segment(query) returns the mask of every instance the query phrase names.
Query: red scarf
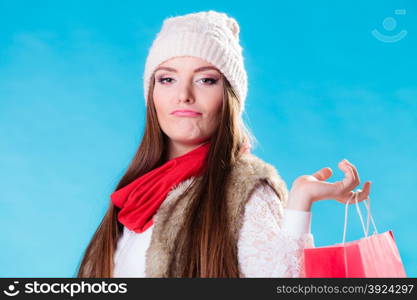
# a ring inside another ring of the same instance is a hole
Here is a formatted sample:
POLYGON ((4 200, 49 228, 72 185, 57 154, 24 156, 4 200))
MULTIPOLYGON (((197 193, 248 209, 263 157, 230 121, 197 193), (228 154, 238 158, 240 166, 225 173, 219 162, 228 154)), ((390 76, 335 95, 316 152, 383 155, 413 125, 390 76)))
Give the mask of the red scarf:
POLYGON ((118 221, 137 233, 141 233, 147 230, 153 223, 153 217, 171 189, 179 183, 193 176, 200 176, 204 170, 204 162, 210 146, 210 142, 208 142, 183 155, 168 161, 161 166, 152 170, 145 174, 139 177, 129 184, 111 194, 111 200, 113 204, 121 209, 118 215, 118 221))

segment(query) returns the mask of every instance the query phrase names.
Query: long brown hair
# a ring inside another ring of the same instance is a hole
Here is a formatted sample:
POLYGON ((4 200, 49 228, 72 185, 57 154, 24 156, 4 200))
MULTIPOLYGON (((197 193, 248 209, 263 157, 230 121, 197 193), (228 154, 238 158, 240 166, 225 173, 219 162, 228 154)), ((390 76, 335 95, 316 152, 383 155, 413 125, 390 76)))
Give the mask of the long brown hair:
MULTIPOLYGON (((207 169, 201 176, 200 184, 186 190, 182 197, 189 191, 193 192, 190 204, 185 216, 184 229, 179 232, 176 241, 176 253, 181 253, 182 269, 173 269, 173 262, 170 267, 172 277, 221 277, 226 278, 239 277, 236 243, 229 232, 225 192, 227 188, 227 180, 232 167, 238 156, 247 147, 251 148, 256 140, 247 128, 239 112, 239 99, 227 79, 222 75, 224 87, 223 102, 217 129, 210 139, 211 146, 206 159, 207 169)), ((110 201, 109 208, 86 249, 78 270, 77 277, 82 278, 105 278, 113 277, 113 258, 117 243, 124 226, 118 221, 117 216, 120 209, 110 201)), ((160 128, 152 96, 155 82, 154 74, 150 81, 145 129, 141 143, 126 172, 117 185, 115 191, 127 185, 140 176, 163 164, 166 160, 167 154, 168 138, 160 128)))

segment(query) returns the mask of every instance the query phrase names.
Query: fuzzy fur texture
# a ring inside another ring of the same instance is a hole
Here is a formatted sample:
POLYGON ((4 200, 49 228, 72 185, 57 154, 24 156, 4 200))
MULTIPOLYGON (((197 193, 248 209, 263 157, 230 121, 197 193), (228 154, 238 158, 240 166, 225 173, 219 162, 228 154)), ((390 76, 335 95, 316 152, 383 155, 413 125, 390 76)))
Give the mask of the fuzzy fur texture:
MULTIPOLYGON (((286 184, 274 167, 252 154, 247 153, 241 155, 233 167, 230 176, 229 188, 226 192, 229 212, 229 221, 231 233, 233 238, 236 242, 236 248, 245 210, 245 206, 255 188, 260 184, 269 184, 282 202, 283 206, 287 207, 288 191, 286 184)), ((146 262, 145 271, 146 277, 155 277, 157 278, 170 277, 170 273, 169 266, 172 259, 175 259, 174 246, 174 242, 184 220, 184 216, 183 212, 186 210, 189 200, 187 196, 178 201, 179 196, 192 184, 193 180, 199 180, 199 178, 192 177, 182 182, 172 189, 158 210, 154 217, 154 226, 151 238, 151 242, 146 254, 146 262)))

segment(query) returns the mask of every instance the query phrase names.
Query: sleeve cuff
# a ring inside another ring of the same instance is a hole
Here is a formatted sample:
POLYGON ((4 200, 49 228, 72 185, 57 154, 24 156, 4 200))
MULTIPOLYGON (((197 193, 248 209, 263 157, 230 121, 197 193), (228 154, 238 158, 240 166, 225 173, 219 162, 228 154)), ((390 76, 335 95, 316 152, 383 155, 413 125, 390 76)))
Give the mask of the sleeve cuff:
POLYGON ((311 233, 311 212, 296 210, 285 208, 284 210, 284 214, 282 222, 282 229, 288 233, 293 236, 300 236, 304 234, 308 234, 311 233))

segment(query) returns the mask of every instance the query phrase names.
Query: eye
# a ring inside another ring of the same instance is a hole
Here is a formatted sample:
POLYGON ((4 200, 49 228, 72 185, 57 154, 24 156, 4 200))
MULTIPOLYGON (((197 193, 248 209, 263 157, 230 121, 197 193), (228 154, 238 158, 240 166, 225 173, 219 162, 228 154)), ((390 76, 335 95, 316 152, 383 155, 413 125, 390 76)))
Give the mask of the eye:
MULTIPOLYGON (((164 80, 171 80, 174 78, 168 77, 159 77, 158 80, 158 82, 162 84, 166 84, 166 81, 164 80)), ((168 81, 168 83, 171 83, 171 81, 168 81)))
MULTIPOLYGON (((204 81, 202 82, 206 85, 213 85, 217 83, 218 81, 218 79, 212 78, 203 78, 197 81, 204 81)), ((160 77, 156 80, 160 83, 164 85, 171 83, 172 83, 173 78, 169 77, 160 77)))
POLYGON ((212 78, 201 78, 203 79, 199 79, 201 80, 205 83, 209 82, 208 86, 209 85, 213 85, 217 83, 218 79, 212 78))

